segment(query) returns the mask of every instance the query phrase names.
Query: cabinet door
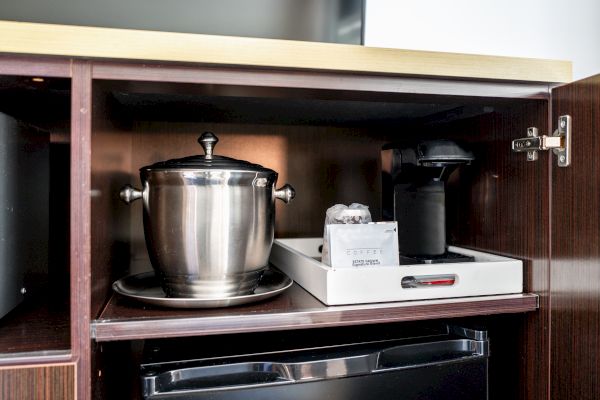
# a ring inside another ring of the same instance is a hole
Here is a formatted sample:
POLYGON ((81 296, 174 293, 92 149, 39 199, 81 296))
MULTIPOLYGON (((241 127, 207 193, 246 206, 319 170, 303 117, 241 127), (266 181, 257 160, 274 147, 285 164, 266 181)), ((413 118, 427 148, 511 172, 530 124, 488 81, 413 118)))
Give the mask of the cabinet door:
POLYGON ((515 153, 510 150, 512 138, 526 135, 527 127, 536 126, 542 132, 548 131, 549 102, 545 101, 513 104, 477 118, 459 121, 457 126, 444 127, 443 133, 452 137, 462 134, 465 140, 472 141, 478 158, 475 166, 470 170, 467 166, 457 171, 466 175, 457 181, 464 182, 464 187, 447 190, 447 196, 454 204, 448 204, 448 210, 458 209, 457 213, 449 211, 449 242, 457 245, 509 256, 523 260, 524 272, 524 291, 539 294, 539 311, 495 320, 495 326, 486 326, 493 341, 490 363, 490 399, 547 400, 549 383, 549 280, 550 165, 547 155, 541 153, 538 162, 527 162, 523 153, 515 153), (453 200, 454 195, 467 196, 453 200))
POLYGON ((572 116, 572 164, 566 168, 552 167, 551 274, 551 399, 600 399, 600 286, 600 75, 553 89, 553 120, 555 125, 559 115, 568 114, 572 116))

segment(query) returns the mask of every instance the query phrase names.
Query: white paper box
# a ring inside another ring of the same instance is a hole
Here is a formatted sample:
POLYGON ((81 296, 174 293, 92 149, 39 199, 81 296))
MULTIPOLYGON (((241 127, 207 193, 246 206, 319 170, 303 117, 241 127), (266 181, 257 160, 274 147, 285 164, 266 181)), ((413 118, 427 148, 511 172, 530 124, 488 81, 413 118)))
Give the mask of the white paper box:
POLYGON ((397 222, 382 222, 384 223, 366 224, 326 224, 325 235, 329 245, 328 254, 323 253, 323 258, 328 258, 324 263, 335 268, 350 268, 389 265, 399 265, 397 222))
POLYGON ((306 239, 275 239, 271 253, 270 262, 289 276, 326 305, 354 304, 474 296, 523 293, 523 274, 521 261, 505 257, 450 246, 450 251, 475 257, 475 262, 466 262, 442 264, 425 264, 394 266, 343 268, 332 268, 320 262, 321 255, 318 250, 323 241, 320 237, 306 239), (430 278, 434 281, 442 282, 448 275, 453 277, 453 285, 426 285, 408 288, 403 286, 403 278, 406 282, 412 277, 423 277, 425 281, 430 278))

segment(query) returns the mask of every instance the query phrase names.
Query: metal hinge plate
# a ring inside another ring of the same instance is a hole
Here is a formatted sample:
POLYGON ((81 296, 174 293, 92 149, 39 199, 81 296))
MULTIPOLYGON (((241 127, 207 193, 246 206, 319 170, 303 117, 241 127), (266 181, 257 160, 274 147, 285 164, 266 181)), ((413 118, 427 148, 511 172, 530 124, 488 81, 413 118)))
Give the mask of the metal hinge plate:
POLYGON ((544 150, 552 150, 557 156, 557 163, 559 167, 566 167, 570 165, 571 161, 571 117, 568 115, 559 116, 558 123, 558 128, 549 136, 539 136, 537 128, 533 127, 527 128, 527 137, 516 139, 512 141, 512 150, 515 152, 527 152, 527 161, 536 161, 538 158, 538 152, 544 150))

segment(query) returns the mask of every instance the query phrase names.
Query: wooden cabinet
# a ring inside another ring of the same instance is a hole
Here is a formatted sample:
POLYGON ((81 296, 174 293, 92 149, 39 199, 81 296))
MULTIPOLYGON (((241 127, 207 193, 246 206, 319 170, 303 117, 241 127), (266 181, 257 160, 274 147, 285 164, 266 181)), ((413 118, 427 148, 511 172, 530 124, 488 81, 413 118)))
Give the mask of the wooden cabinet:
POLYGON ((551 229, 550 322, 550 358, 551 394, 553 399, 594 399, 600 396, 599 364, 597 360, 599 349, 600 328, 598 315, 600 286, 599 273, 600 238, 599 197, 596 187, 600 177, 598 167, 599 144, 597 138, 600 116, 600 76, 596 76, 554 89, 552 93, 553 118, 568 113, 573 117, 573 163, 569 168, 561 169, 553 168, 551 172, 551 192, 552 210, 550 222, 551 229))
MULTIPOLYGON (((252 64, 249 59, 215 59, 220 65, 207 65, 210 54, 185 62, 145 62, 68 58, 82 55, 63 50, 66 56, 55 58, 7 55, 0 57, 0 110, 45 126, 58 147, 50 169, 69 181, 57 180, 52 191, 68 207, 50 227, 56 246, 66 248, 61 267, 48 273, 69 303, 54 317, 35 304, 31 315, 19 312, 13 325, 0 321, 0 334, 24 347, 15 354, 3 347, 0 362, 12 367, 51 362, 72 362, 77 376, 77 398, 139 397, 135 374, 144 340, 167 337, 175 343, 185 337, 236 335, 240 339, 261 337, 262 332, 307 329, 335 329, 350 336, 357 325, 376 331, 417 321, 448 319, 483 326, 491 332, 493 350, 490 369, 490 398, 557 399, 598 397, 594 356, 600 350, 595 311, 599 305, 595 290, 597 241, 594 128, 598 123, 600 81, 596 78, 554 89, 550 83, 514 78, 487 80, 436 74, 415 77, 417 69, 394 72, 362 63, 362 69, 324 67, 320 70, 313 59, 304 66, 252 64), (379 150, 386 142, 415 138, 451 138, 470 142, 478 160, 460 171, 450 180, 448 230, 449 243, 523 259, 525 268, 525 294, 440 301, 325 307, 299 286, 268 302, 220 310, 165 310, 134 303, 112 295, 111 283, 119 277, 149 268, 139 205, 129 207, 119 202, 117 192, 124 183, 139 184, 138 168, 156 161, 199 153, 195 139, 207 129, 220 135, 218 153, 259 163, 279 171, 281 180, 293 183, 299 195, 291 206, 277 209, 276 236, 320 236, 325 209, 333 203, 359 201, 370 205, 375 216, 381 204, 379 150), (548 153, 533 163, 510 150, 511 140, 525 135, 528 126, 537 126, 543 133, 553 129, 558 114, 573 115, 573 165, 559 170, 548 153), (31 78, 42 78, 46 86, 34 86, 31 78)), ((42 296, 41 304, 54 297, 52 293, 42 296)), ((493 78, 484 65, 482 75, 493 78)))
MULTIPOLYGON (((27 133, 17 145, 9 148, 15 153, 2 161, 14 163, 12 168, 3 168, 2 174, 11 173, 10 179, 3 179, 3 194, 19 193, 2 208, 4 224, 6 213, 14 215, 14 232, 3 231, 2 236, 13 234, 18 237, 36 236, 40 238, 33 244, 26 241, 17 249, 27 257, 11 258, 14 264, 28 264, 15 266, 26 272, 22 292, 26 300, 0 321, 0 353, 9 355, 0 359, 0 364, 11 363, 14 357, 39 355, 38 363, 48 363, 70 360, 69 265, 69 228, 70 124, 70 104, 71 100, 69 64, 68 60, 48 60, 47 64, 34 58, 2 57, 0 69, 0 108, 2 113, 15 122, 10 126, 22 126, 27 133), (45 152, 43 162, 38 162, 35 168, 28 168, 23 162, 41 151, 45 152), (18 201, 25 196, 39 196, 43 201, 36 203, 18 201), (32 211, 26 207, 45 207, 45 212, 32 211), (30 246, 46 247, 43 252, 30 246)), ((3 147, 11 134, 9 125, 2 127, 3 147)), ((9 275, 19 270, 5 264, 5 273, 9 275)), ((2 262, 6 264, 8 260, 3 256, 2 262)))
POLYGON ((0 398, 5 399, 37 399, 60 400, 72 400, 76 399, 75 392, 75 371, 74 364, 70 363, 62 364, 32 367, 8 368, 0 368, 0 398))

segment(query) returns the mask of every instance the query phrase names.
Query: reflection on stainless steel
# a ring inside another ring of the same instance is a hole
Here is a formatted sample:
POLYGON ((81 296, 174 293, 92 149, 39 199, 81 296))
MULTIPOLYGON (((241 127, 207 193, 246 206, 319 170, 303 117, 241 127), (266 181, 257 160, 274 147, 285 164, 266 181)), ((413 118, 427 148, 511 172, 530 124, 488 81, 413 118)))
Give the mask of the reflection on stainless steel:
POLYGON ((120 191, 119 195, 122 201, 128 204, 142 197, 142 191, 139 190, 134 188, 130 185, 125 185, 120 191))
POLYGON ((129 298, 152 305, 175 308, 205 308, 226 307, 256 302, 276 296, 291 287, 293 281, 284 274, 276 270, 271 269, 267 269, 262 276, 258 284, 251 294, 237 296, 218 298, 196 298, 192 297, 188 298, 175 298, 167 297, 165 293, 161 288, 161 284, 153 272, 132 275, 121 279, 113 283, 113 289, 118 293, 129 298))
POLYGON ((460 336, 478 341, 484 341, 488 339, 487 332, 488 331, 478 330, 457 325, 448 325, 448 330, 449 332, 460 336))
POLYGON ((144 194, 144 224, 146 241, 153 265, 160 272, 169 295, 180 297, 189 297, 195 294, 204 297, 249 293, 260 276, 256 274, 266 267, 274 234, 274 220, 272 186, 260 188, 254 187, 251 183, 263 173, 241 172, 219 170, 215 171, 170 171, 149 173, 147 177, 147 187, 144 194), (235 281, 240 282, 240 287, 235 287, 235 281))
POLYGON ((261 166, 212 154, 218 139, 213 134, 206 132, 199 140, 207 155, 166 161, 142 168, 140 173, 144 188, 141 192, 126 185, 121 191, 121 198, 127 203, 141 197, 143 201, 145 238, 152 265, 163 282, 163 286, 169 297, 221 298, 252 293, 267 265, 274 234, 275 210, 274 202, 277 197, 288 203, 296 194, 289 184, 274 192, 277 173, 261 166))
POLYGON ((281 188, 277 190, 276 190, 274 194, 276 198, 288 203, 295 197, 295 191, 291 185, 287 184, 286 184, 281 188))

